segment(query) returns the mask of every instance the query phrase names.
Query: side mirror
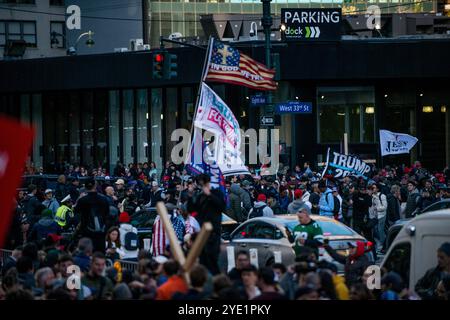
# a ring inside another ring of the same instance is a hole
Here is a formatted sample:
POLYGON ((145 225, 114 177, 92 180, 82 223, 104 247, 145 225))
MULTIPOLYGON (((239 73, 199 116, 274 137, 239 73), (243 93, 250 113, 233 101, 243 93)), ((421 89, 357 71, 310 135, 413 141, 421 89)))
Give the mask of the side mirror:
POLYGON ((222 234, 222 239, 228 241, 232 240, 231 239, 231 234, 227 232, 222 234))

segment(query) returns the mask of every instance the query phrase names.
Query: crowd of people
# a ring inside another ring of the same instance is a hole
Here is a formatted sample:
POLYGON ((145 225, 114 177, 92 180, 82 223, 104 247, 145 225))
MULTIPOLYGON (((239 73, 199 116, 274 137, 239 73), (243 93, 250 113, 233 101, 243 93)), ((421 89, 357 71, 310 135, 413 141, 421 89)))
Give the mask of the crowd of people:
MULTIPOLYGON (((114 299, 199 300, 203 299, 254 300, 298 299, 303 300, 332 299, 348 300, 387 299, 450 299, 450 243, 443 243, 437 251, 438 265, 427 273, 414 287, 418 296, 413 296, 400 275, 390 272, 383 275, 381 290, 369 290, 365 283, 368 276, 366 269, 369 265, 362 241, 352 244, 348 257, 338 255, 330 246, 320 227, 314 220, 314 215, 326 216, 344 223, 373 243, 372 252, 375 258, 386 251, 386 232, 391 225, 401 218, 413 217, 434 202, 450 198, 450 168, 439 172, 429 172, 418 162, 411 166, 390 166, 371 172, 369 179, 353 176, 335 179, 331 176, 322 177, 307 163, 291 170, 284 168, 274 176, 260 176, 257 170, 251 170, 251 175, 227 177, 225 184, 226 193, 212 188, 209 175, 190 176, 184 167, 167 162, 161 171, 153 162, 126 166, 118 163, 111 175, 103 167, 87 171, 84 167, 71 165, 64 168, 53 187, 44 178, 17 191, 16 209, 5 247, 13 253, 3 261, 0 292, 0 299, 62 299, 73 300, 114 299), (296 261, 293 265, 275 264, 265 267, 251 265, 248 251, 236 252, 236 266, 229 271, 221 269, 218 263, 222 238, 222 212, 239 223, 251 218, 290 214, 297 215, 299 223, 294 229, 296 261), (153 214, 151 238, 141 240, 137 218, 155 211, 156 204, 161 201, 165 203, 173 229, 184 253, 188 254, 203 224, 210 221, 213 229, 195 265, 189 270, 184 270, 172 254, 168 235, 159 216, 153 214), (324 247, 337 262, 344 264, 344 275, 339 274, 337 264, 318 260, 318 247, 324 247), (80 270, 81 286, 74 288, 71 284, 76 270, 80 270), (131 270, 126 268, 126 262, 135 263, 137 268, 131 270)), ((26 174, 38 174, 33 170, 27 170, 26 174)))

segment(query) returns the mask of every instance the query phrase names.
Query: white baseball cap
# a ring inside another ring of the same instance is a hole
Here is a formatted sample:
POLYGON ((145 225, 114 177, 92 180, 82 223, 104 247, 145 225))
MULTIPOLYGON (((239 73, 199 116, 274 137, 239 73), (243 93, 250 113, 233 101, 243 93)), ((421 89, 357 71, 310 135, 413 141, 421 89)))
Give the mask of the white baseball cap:
POLYGON ((162 264, 168 261, 168 258, 164 256, 160 255, 154 258, 154 260, 160 264, 162 264))

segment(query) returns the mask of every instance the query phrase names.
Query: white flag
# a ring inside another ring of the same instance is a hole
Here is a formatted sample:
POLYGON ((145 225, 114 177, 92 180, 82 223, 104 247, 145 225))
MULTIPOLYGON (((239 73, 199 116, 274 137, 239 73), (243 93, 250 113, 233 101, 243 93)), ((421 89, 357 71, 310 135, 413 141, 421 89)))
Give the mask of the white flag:
POLYGON ((194 129, 204 129, 214 134, 214 149, 213 160, 219 167, 224 176, 242 174, 249 174, 248 170, 245 166, 241 158, 240 148, 241 144, 241 136, 239 124, 231 110, 219 96, 206 84, 202 83, 202 87, 199 104, 194 121, 194 129))
POLYGON ((409 153, 414 146, 418 140, 417 138, 407 134, 391 132, 387 130, 380 130, 380 142, 381 154, 382 156, 394 154, 398 154, 409 153))

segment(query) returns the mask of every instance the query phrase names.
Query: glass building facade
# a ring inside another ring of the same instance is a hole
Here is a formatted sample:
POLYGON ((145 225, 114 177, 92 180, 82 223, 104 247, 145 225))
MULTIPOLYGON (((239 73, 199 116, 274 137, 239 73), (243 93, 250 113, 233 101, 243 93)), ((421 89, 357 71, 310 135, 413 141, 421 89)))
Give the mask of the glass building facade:
MULTIPOLYGON (((204 36, 200 21, 200 16, 207 14, 262 14, 262 4, 260 0, 162 0, 158 1, 148 0, 148 13, 150 24, 149 29, 150 42, 152 46, 158 46, 160 36, 168 37, 172 33, 181 33, 184 37, 197 36, 201 37, 204 36)), ((279 15, 282 8, 329 8, 338 7, 342 8, 343 14, 364 14, 367 9, 370 5, 378 5, 381 9, 382 13, 400 13, 423 12, 431 12, 436 11, 436 1, 406 0, 273 0, 271 3, 271 10, 273 14, 279 15)))

